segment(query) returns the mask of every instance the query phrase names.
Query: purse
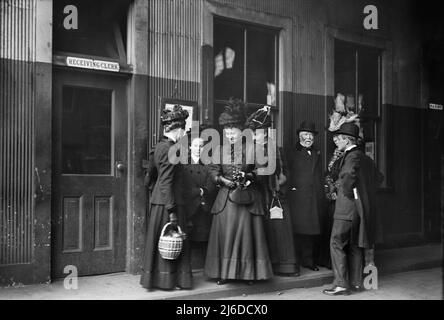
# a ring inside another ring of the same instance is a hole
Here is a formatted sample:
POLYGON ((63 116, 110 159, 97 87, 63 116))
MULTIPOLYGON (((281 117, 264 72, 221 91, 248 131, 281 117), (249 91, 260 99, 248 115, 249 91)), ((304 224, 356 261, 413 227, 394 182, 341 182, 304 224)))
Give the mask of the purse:
POLYGON ((254 199, 253 192, 251 189, 247 188, 243 188, 239 186, 235 189, 230 191, 229 194, 229 200, 234 203, 236 204, 243 205, 248 205, 252 203, 253 203, 254 199))
POLYGON ((282 205, 279 199, 280 198, 274 197, 273 198, 270 205, 270 219, 283 219, 283 210, 282 205), (277 201, 278 206, 273 206, 273 205, 276 199, 277 201))

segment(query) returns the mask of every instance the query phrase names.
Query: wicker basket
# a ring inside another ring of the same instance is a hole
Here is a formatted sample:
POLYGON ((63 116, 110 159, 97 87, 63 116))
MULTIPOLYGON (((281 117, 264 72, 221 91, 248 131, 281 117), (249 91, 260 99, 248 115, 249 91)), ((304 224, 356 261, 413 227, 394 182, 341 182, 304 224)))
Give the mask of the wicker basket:
POLYGON ((171 222, 164 225, 162 230, 158 245, 158 249, 160 254, 163 259, 170 260, 176 260, 180 254, 182 250, 183 244, 183 233, 180 227, 181 226, 177 226, 177 232, 173 235, 165 235, 167 227, 171 225, 171 222))

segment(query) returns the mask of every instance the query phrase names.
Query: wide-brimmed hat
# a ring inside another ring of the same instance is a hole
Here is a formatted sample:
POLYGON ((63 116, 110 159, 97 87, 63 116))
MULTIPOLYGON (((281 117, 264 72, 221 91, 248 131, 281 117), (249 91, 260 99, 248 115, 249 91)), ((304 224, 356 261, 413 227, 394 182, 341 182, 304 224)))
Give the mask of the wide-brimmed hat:
POLYGON ((267 106, 264 106, 264 107, 258 110, 249 116, 245 124, 246 127, 251 129, 254 130, 259 129, 263 129, 271 127, 271 107, 267 106))
POLYGON ((316 130, 314 122, 307 121, 303 121, 300 125, 299 129, 297 130, 297 134, 298 134, 302 131, 310 132, 316 135, 318 134, 318 131, 316 130))
POLYGON ((186 119, 187 119, 189 115, 188 111, 183 109, 180 105, 174 105, 173 109, 163 109, 162 111, 161 118, 161 122, 164 127, 166 133, 174 129, 182 127, 185 127, 186 119))
POLYGON ((343 134, 341 135, 346 135, 354 137, 358 139, 360 138, 359 133, 359 128, 356 124, 352 123, 343 123, 339 129, 333 132, 334 135, 343 134))
POLYGON ((229 126, 243 126, 245 122, 245 116, 244 105, 243 100, 230 98, 230 99, 225 107, 224 111, 219 117, 219 124, 226 127, 229 126))

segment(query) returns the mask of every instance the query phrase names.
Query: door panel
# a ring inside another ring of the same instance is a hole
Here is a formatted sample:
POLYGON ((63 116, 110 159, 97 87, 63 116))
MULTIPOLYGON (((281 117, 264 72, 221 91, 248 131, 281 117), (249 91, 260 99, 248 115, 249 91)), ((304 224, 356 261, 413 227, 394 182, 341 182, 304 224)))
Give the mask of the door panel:
POLYGON ((126 241, 126 199, 127 127, 127 111, 126 80, 119 77, 82 72, 56 70, 54 74, 53 152, 54 156, 53 217, 53 250, 52 269, 53 277, 64 277, 63 270, 66 265, 73 265, 77 267, 78 275, 89 275, 125 271, 126 241))

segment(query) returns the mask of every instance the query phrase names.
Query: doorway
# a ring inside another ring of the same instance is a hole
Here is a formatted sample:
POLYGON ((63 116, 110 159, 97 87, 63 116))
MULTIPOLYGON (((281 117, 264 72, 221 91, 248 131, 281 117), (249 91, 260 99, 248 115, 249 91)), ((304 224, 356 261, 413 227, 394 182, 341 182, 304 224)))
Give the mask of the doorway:
POLYGON ((127 210, 126 206, 127 166, 128 147, 127 142, 127 79, 119 76, 79 71, 55 70, 53 76, 53 175, 52 232, 52 278, 65 277, 64 269, 67 265, 76 267, 79 276, 120 272, 125 270, 126 262, 126 228, 127 210))

